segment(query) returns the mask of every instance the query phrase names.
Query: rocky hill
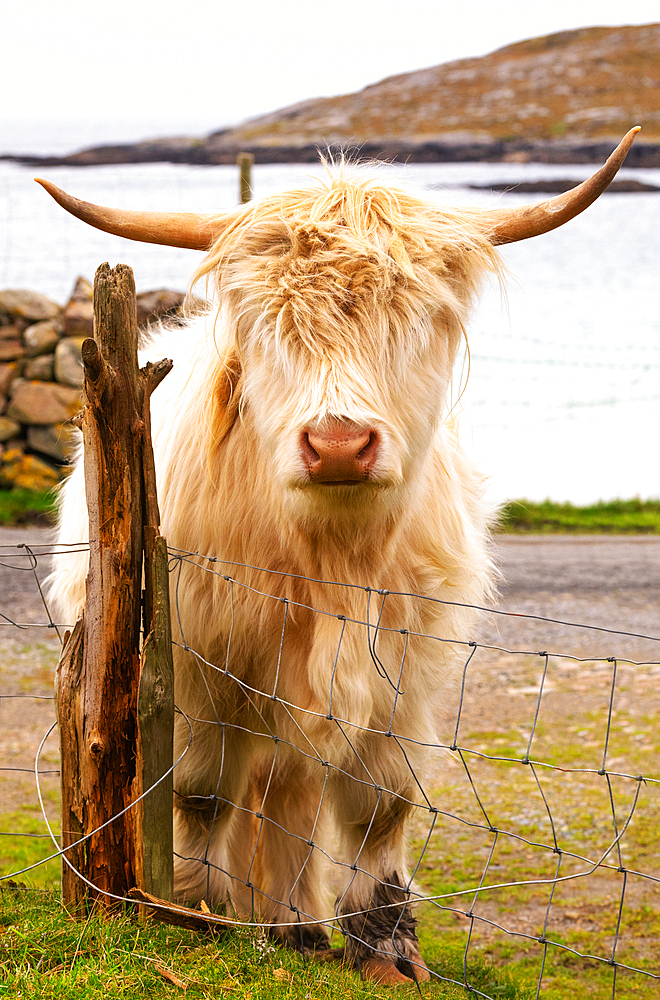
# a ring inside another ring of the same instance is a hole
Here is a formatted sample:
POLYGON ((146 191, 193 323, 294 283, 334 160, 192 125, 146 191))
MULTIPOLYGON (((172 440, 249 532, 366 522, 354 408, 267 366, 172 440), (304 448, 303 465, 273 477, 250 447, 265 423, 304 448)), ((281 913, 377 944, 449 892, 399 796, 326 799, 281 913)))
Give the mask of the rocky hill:
POLYGON ((483 57, 464 59, 385 79, 356 93, 305 101, 196 140, 171 140, 91 150, 66 158, 68 163, 119 162, 134 159, 168 159, 180 162, 231 163, 240 149, 252 151, 257 162, 317 159, 317 147, 335 144, 358 146, 368 155, 418 160, 535 159, 558 162, 599 160, 632 125, 641 123, 643 130, 629 157, 628 165, 660 165, 660 24, 614 27, 593 27, 565 31, 512 44, 483 57))
POLYGON ((642 123, 646 137, 660 140, 660 24, 642 26, 581 28, 519 42, 480 58, 465 59, 414 72, 390 77, 357 93, 301 103, 253 120, 209 138, 210 145, 220 146, 230 139, 245 144, 301 144, 322 140, 326 142, 453 139, 458 141, 512 139, 617 139, 633 124, 642 123))

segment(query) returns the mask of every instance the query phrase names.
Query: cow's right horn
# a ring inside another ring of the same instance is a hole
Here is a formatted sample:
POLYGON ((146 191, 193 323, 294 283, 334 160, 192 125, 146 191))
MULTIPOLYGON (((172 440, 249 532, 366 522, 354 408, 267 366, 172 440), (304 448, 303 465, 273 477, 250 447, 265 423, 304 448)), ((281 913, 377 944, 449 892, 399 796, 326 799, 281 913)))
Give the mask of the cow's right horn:
POLYGON ((187 213, 173 213, 124 210, 104 207, 80 200, 68 194, 48 180, 34 178, 65 210, 90 225, 103 231, 137 241, 175 247, 208 251, 223 230, 222 216, 187 213))
POLYGON ((514 208, 482 212, 482 228, 492 243, 498 245, 523 240, 555 229, 574 218, 592 204, 607 187, 615 176, 622 164, 641 126, 636 126, 629 131, 604 165, 588 179, 574 188, 552 199, 540 203, 514 208))

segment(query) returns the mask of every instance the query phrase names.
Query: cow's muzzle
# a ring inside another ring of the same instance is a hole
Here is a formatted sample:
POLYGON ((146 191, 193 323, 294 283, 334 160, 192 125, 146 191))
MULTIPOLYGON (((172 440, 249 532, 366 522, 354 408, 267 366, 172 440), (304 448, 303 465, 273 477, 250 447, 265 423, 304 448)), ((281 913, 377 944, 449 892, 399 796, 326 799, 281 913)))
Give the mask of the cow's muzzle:
POLYGON ((380 437, 376 429, 359 426, 351 421, 336 418, 325 420, 321 426, 304 428, 300 440, 300 451, 310 482, 329 485, 353 485, 370 480, 378 454, 380 437))

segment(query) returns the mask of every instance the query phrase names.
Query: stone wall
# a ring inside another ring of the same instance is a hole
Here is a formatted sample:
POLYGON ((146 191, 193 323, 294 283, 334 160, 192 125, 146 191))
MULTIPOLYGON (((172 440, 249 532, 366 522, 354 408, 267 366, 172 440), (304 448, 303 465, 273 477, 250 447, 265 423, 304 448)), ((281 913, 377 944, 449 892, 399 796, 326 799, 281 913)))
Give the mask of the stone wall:
MULTIPOLYGON (((70 419, 80 410, 82 378, 81 344, 93 331, 92 285, 84 277, 78 277, 68 302, 63 306, 36 292, 13 289, 0 291, 0 488, 20 487, 41 490, 54 486, 64 475, 77 436, 70 419)), ((138 324, 143 326, 160 316, 178 314, 185 295, 169 289, 138 294, 138 324)))

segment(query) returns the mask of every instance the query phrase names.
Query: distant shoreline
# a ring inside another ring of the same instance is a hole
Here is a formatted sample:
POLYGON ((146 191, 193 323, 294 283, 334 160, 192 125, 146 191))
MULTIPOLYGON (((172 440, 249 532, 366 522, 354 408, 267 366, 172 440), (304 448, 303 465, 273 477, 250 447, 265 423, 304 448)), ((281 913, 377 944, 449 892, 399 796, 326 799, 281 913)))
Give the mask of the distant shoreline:
MULTIPOLYGON (((494 162, 561 164, 602 164, 612 151, 617 142, 605 140, 546 140, 444 141, 440 139, 423 142, 392 140, 370 141, 355 145, 329 146, 335 155, 343 151, 355 157, 396 162, 424 163, 494 162)), ((324 143, 300 145, 269 144, 240 146, 233 143, 219 144, 217 134, 207 139, 180 138, 96 146, 63 156, 49 156, 5 154, 0 159, 31 167, 69 166, 74 167, 165 162, 194 165, 233 165, 239 152, 253 153, 255 164, 318 163, 320 153, 328 148, 324 143)), ((660 168, 660 143, 636 141, 625 160, 628 168, 660 168)))

